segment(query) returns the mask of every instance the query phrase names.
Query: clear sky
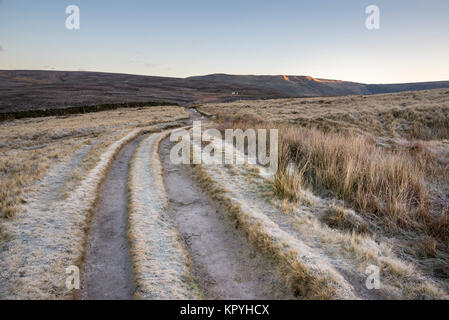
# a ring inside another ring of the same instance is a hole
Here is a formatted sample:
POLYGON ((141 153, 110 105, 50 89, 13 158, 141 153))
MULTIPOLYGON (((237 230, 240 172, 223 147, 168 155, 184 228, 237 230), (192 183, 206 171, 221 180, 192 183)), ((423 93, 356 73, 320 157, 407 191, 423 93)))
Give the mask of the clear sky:
POLYGON ((372 83, 384 83, 449 80, 449 0, 313 0, 308 1, 220 0, 167 0, 159 1, 129 0, 125 1, 109 0, 0 0, 0 69, 83 70, 183 77, 213 73, 310 75, 316 77, 372 83), (368 30, 365 26, 365 8, 373 3, 380 8, 380 30, 368 30), (79 5, 81 30, 68 30, 65 26, 66 15, 65 8, 71 4, 79 5))

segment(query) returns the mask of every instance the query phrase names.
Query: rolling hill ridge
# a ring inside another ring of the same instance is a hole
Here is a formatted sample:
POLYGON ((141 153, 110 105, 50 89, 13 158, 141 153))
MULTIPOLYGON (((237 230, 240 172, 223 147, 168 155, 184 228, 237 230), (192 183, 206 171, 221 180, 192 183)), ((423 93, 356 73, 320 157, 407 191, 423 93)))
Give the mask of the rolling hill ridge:
POLYGON ((442 88, 449 87, 449 81, 396 84, 368 84, 337 80, 320 79, 307 76, 281 75, 239 75, 217 74, 180 78, 92 72, 52 71, 0 70, 0 112, 11 112, 97 105, 102 104, 113 104, 135 102, 168 102, 183 105, 212 102, 226 102, 244 99, 257 99, 324 96, 337 96, 357 94, 372 94, 442 88))

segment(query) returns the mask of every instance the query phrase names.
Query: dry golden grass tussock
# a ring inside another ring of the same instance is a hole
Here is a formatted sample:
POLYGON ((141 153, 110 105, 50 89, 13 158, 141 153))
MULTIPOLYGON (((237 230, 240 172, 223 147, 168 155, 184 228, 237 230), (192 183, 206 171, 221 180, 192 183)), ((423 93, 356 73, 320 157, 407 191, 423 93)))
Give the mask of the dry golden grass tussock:
POLYGON ((354 231, 359 233, 364 234, 370 233, 370 228, 367 222, 359 218, 351 211, 346 209, 342 206, 330 205, 326 210, 324 215, 322 221, 332 228, 336 228, 341 230, 354 231))
POLYGON ((47 146, 43 148, 34 150, 9 150, 2 152, 2 157, 0 161, 0 218, 10 218, 16 215, 20 210, 20 205, 24 203, 23 194, 26 188, 34 182, 43 178, 48 170, 61 156, 74 151, 80 146, 75 142, 73 143, 62 143, 56 148, 53 146, 47 146))
POLYGON ((307 164, 306 175, 309 183, 331 191, 339 198, 352 202, 360 209, 377 215, 386 217, 394 225, 413 225, 414 212, 423 207, 429 199, 424 182, 424 173, 407 155, 386 152, 369 143, 364 136, 336 134, 326 134, 315 129, 307 130, 298 128, 296 133, 290 130, 285 134, 280 135, 288 141, 291 160, 301 168, 307 164))
POLYGON ((332 133, 325 133, 317 129, 310 129, 287 125, 278 125, 237 121, 229 124, 233 128, 242 128, 277 127, 279 131, 279 169, 274 179, 274 185, 275 193, 282 197, 292 200, 297 200, 301 186, 307 184, 331 191, 339 198, 350 202, 357 208, 388 220, 392 227, 399 225, 404 226, 412 226, 418 215, 428 202, 429 198, 425 184, 425 174, 408 153, 400 151, 389 151, 375 146, 369 137, 354 134, 332 133))

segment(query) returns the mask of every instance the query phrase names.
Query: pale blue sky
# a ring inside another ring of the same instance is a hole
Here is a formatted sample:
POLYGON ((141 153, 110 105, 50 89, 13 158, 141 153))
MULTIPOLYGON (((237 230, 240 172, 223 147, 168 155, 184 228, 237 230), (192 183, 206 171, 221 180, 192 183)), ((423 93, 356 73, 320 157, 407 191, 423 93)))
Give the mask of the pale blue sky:
POLYGON ((449 80, 449 0, 352 0, 276 1, 250 0, 166 1, 62 0, 0 0, 0 69, 30 69, 83 70, 183 77, 213 73, 310 75, 316 77, 372 83, 382 83, 449 80), (78 5, 81 12, 81 30, 71 32, 65 28, 65 8, 72 4, 78 5), (371 4, 380 6, 381 30, 366 30, 365 25, 365 7, 371 4))

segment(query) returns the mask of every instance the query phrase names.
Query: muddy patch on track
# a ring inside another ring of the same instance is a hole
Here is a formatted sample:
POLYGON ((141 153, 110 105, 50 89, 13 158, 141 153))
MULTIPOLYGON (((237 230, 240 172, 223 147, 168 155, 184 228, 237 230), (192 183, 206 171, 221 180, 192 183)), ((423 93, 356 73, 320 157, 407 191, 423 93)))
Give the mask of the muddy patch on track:
POLYGON ((135 287, 132 262, 130 258, 130 248, 128 240, 128 219, 127 183, 130 160, 139 143, 145 136, 141 136, 125 146, 120 152, 112 164, 99 192, 98 204, 93 215, 88 234, 86 249, 86 254, 80 299, 132 299, 135 287))
POLYGON ((171 142, 166 138, 160 145, 160 152, 166 189, 169 198, 170 214, 174 219, 189 252, 192 261, 195 280, 207 299, 290 299, 294 298, 283 285, 274 268, 247 240, 243 234, 238 230, 230 219, 227 213, 213 202, 203 190, 198 186, 193 178, 189 165, 175 165, 171 163, 170 158, 171 142))

